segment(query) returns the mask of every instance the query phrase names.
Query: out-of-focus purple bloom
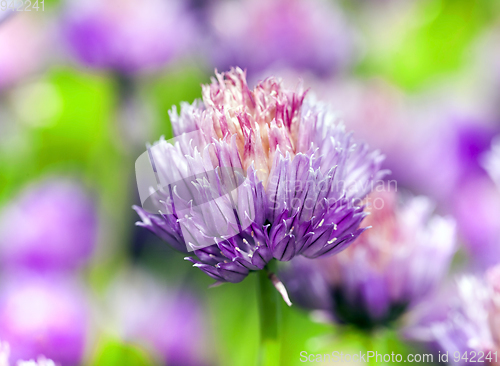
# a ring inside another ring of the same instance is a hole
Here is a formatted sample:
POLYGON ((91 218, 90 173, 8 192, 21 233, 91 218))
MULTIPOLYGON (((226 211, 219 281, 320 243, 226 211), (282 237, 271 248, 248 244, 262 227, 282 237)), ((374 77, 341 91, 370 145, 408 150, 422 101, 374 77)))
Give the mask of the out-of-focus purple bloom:
MULTIPOLYGON (((426 192, 442 202, 447 208, 453 208, 457 196, 459 196, 462 183, 487 175, 481 164, 481 156, 489 149, 492 139, 498 131, 487 123, 473 118, 466 118, 458 116, 440 114, 429 118, 429 121, 433 121, 434 125, 428 124, 420 133, 419 142, 416 146, 422 153, 413 152, 413 163, 415 167, 413 173, 415 185, 422 191, 426 192), (425 139, 425 134, 433 137, 425 139)), ((401 175, 405 174, 401 169, 401 175)))
MULTIPOLYGON (((450 169, 456 172, 454 180, 450 179, 449 188, 451 193, 445 194, 447 207, 451 209, 458 222, 460 233, 465 240, 464 244, 469 253, 469 257, 474 265, 489 266, 500 262, 500 248, 498 244, 500 236, 500 222, 496 219, 500 214, 500 184, 495 185, 492 180, 498 179, 499 163, 497 147, 493 147, 492 151, 487 151, 495 133, 495 129, 478 126, 470 126, 473 131, 460 129, 456 133, 466 132, 462 135, 463 144, 455 145, 455 150, 460 153, 446 152, 441 148, 442 153, 453 156, 453 160, 449 159, 448 167, 456 166, 450 169), (491 175, 486 174, 486 169, 491 175)), ((446 145, 451 151, 454 145, 446 145)), ((436 155, 437 160, 440 156, 436 155)))
POLYGON ((386 156, 383 166, 389 168, 392 173, 388 178, 398 180, 398 184, 404 184, 405 175, 400 174, 400 170, 410 175, 414 164, 408 164, 409 159, 413 159, 418 140, 421 135, 411 122, 411 116, 409 112, 408 101, 402 91, 382 80, 374 79, 362 82, 353 80, 321 82, 314 84, 321 95, 325 97, 334 107, 340 111, 340 117, 345 123, 347 128, 357 132, 360 138, 374 148, 380 149, 386 156))
POLYGON ((345 106, 343 118, 348 127, 360 132, 362 138, 371 145, 384 151, 388 157, 384 166, 392 171, 391 179, 396 179, 399 184, 419 193, 427 195, 451 212, 463 183, 469 180, 487 175, 481 164, 482 155, 489 149, 492 139, 498 132, 498 128, 482 116, 470 115, 446 104, 426 101, 417 101, 408 99, 398 90, 380 82, 373 82, 366 84, 344 84, 332 89, 332 105, 345 106))
POLYGON ((108 1, 93 0, 87 1, 69 0, 64 16, 62 30, 69 47, 80 62, 91 67, 108 69, 127 74, 160 67, 182 55, 192 47, 194 42, 196 31, 195 21, 180 1, 174 0, 165 1, 157 0, 148 0, 139 4, 133 0, 121 1, 116 0, 108 1))
POLYGON ((310 70, 321 75, 336 73, 347 66, 353 60, 354 46, 354 37, 351 29, 339 8, 330 2, 319 0, 244 0, 239 2, 227 1, 217 2, 212 10, 212 17, 211 21, 214 33, 213 57, 216 66, 221 69, 237 66, 248 69, 251 74, 272 67, 290 67, 301 70, 310 70))
POLYGON ((432 292, 416 305, 410 312, 405 315, 404 322, 399 330, 400 335, 406 340, 418 343, 425 346, 425 348, 436 353, 442 350, 440 345, 436 341, 431 329, 431 326, 436 323, 445 321, 450 312, 450 299, 455 296, 455 292, 454 283, 449 283, 452 281, 444 280, 437 290, 432 292))
POLYGON ((409 197, 405 203, 397 203, 398 197, 395 192, 371 193, 368 199, 372 210, 366 221, 372 228, 366 231, 354 244, 341 254, 313 262, 292 266, 292 271, 286 274, 285 281, 293 299, 302 304, 303 290, 306 296, 312 287, 320 288, 319 279, 314 280, 300 267, 307 265, 317 267, 322 279, 327 285, 319 303, 308 308, 333 311, 333 317, 340 322, 353 324, 362 328, 370 328, 390 323, 432 291, 445 274, 455 249, 455 225, 452 219, 431 215, 433 206, 426 197, 409 197), (296 287, 293 283, 301 284, 296 287))
MULTIPOLYGON (((43 356, 39 356, 37 361, 32 360, 26 361, 17 361, 16 366, 55 366, 55 363, 51 360, 47 359, 43 356)), ((10 348, 8 344, 0 342, 0 366, 9 366, 10 348)))
POLYGON ((478 177, 485 177, 486 173, 482 165, 482 155, 489 150, 492 139, 499 131, 499 127, 493 123, 491 118, 475 110, 461 109, 457 102, 451 101, 439 93, 431 93, 408 99, 401 91, 383 81, 377 79, 363 82, 349 81, 334 81, 314 83, 315 88, 336 108, 342 111, 341 117, 348 128, 358 132, 361 138, 375 148, 382 150, 388 156, 383 165, 392 171, 390 179, 396 179, 399 185, 404 186, 417 193, 427 195, 451 212, 463 183, 478 177))
MULTIPOLYGON (((499 206, 495 206, 494 202, 500 202, 500 193, 491 181, 482 165, 483 154, 489 150, 492 139, 498 132, 497 128, 479 119, 441 115, 442 121, 437 120, 438 116, 428 119, 435 122, 437 127, 428 126, 424 129, 417 145, 423 154, 413 153, 412 163, 414 172, 406 178, 412 179, 416 187, 427 193, 440 202, 444 210, 452 213, 457 219, 460 234, 465 239, 464 243, 469 255, 470 261, 481 266, 497 263, 500 259, 500 251, 497 244, 500 233, 500 226, 495 218, 500 213, 499 206), (426 140, 423 136, 433 131, 433 137, 426 140)), ((406 174, 402 168, 398 175, 406 174)))
POLYGON ((35 359, 42 355, 46 356, 63 365, 78 365, 82 360, 86 340, 87 314, 84 297, 76 284, 65 278, 54 276, 41 277, 23 273, 15 273, 2 283, 0 299, 0 339, 10 344, 13 359, 35 359))
POLYGON ((459 279, 457 285, 457 294, 451 303, 451 308, 447 321, 438 322, 431 325, 431 330, 436 340, 444 350, 450 353, 450 361, 454 364, 467 364, 467 360, 460 357, 457 363, 452 356, 457 352, 461 355, 472 350, 484 353, 483 361, 487 361, 488 353, 490 352, 489 364, 500 366, 500 268, 498 266, 489 270, 484 278, 469 275, 459 279))
POLYGON ((298 255, 313 258, 334 254, 346 248, 363 230, 358 227, 365 215, 360 202, 376 181, 386 174, 379 168, 384 157, 377 151, 370 151, 366 145, 356 143, 326 106, 311 99, 306 99, 305 93, 286 90, 276 78, 265 79, 253 91, 247 87, 245 73, 238 68, 218 76, 211 84, 203 87, 203 102, 197 100, 191 105, 183 103, 180 115, 173 111, 171 117, 174 133, 179 138, 175 146, 161 141, 152 153, 159 175, 170 183, 202 174, 199 178, 186 183, 197 188, 192 200, 208 202, 202 210, 196 210, 193 203, 183 201, 179 195, 179 186, 165 188, 156 202, 162 215, 154 215, 136 207, 142 219, 139 225, 146 227, 179 249, 193 247, 197 258, 187 258, 210 276, 220 281, 238 282, 244 279, 250 271, 263 269, 272 258, 287 261, 298 255), (220 198, 220 191, 235 180, 237 188, 224 198, 220 198), (190 131, 199 131, 199 143, 195 144, 183 137, 190 131), (235 170, 230 175, 223 172, 227 167, 235 170), (200 250, 198 243, 209 242, 200 250), (186 212, 185 216, 177 213, 186 212))
POLYGON ((490 176, 500 188, 500 136, 495 138, 492 144, 491 150, 483 155, 483 165, 488 172, 490 176))
MULTIPOLYGON (((309 311, 327 311, 331 310, 332 304, 331 299, 329 295, 330 291, 330 287, 323 274, 319 269, 317 261, 313 261, 303 258, 297 258, 292 261, 292 270, 287 270, 280 274, 280 278, 282 278, 293 303, 309 311)), ((331 319, 329 313, 326 318, 331 319)))
POLYGON ((199 300, 187 291, 173 288, 169 290, 145 274, 132 272, 118 279, 111 287, 108 296, 112 315, 106 318, 112 319, 124 339, 129 341, 142 343, 153 349, 166 364, 170 365, 197 366, 206 365, 208 357, 206 346, 206 325, 199 300))
POLYGON ((187 0, 187 7, 194 17, 195 17, 201 31, 203 31, 211 33, 211 27, 209 23, 210 19, 210 15, 213 7, 219 0, 187 0))
POLYGON ((96 212, 93 202, 79 184, 68 180, 59 180, 54 179, 29 187, 24 191, 4 209, 0 218, 0 256, 3 267, 27 267, 38 270, 60 270, 73 269, 84 263, 89 259, 96 240, 97 223, 96 212))
MULTIPOLYGON (((339 82, 324 86, 322 94, 327 95, 333 106, 342 106, 343 112, 342 117, 348 128, 359 131, 361 138, 375 148, 381 149, 387 156, 383 166, 392 172, 390 179, 397 179, 398 185, 429 196, 440 205, 440 209, 455 216, 458 223, 457 227, 467 249, 471 263, 482 266, 500 262, 500 248, 497 241, 500 236, 500 222, 496 219, 500 214, 500 191, 495 188, 483 166, 484 153, 489 151, 492 139, 498 134, 498 127, 491 123, 491 119, 477 112, 465 112, 438 93, 420 100, 407 98, 397 89, 379 81, 369 82, 339 82)), ((488 165, 493 172, 493 157, 488 165)))
POLYGON ((0 25, 0 66, 0 89, 7 87, 34 72, 40 67, 46 47, 46 40, 45 35, 37 19, 27 14, 17 14, 3 20, 0 25))
POLYGON ((464 182, 457 194, 454 211, 467 252, 472 265, 482 268, 500 263, 500 246, 498 245, 500 238, 500 223, 498 219, 500 216, 500 191, 496 185, 487 177, 483 177, 464 182))

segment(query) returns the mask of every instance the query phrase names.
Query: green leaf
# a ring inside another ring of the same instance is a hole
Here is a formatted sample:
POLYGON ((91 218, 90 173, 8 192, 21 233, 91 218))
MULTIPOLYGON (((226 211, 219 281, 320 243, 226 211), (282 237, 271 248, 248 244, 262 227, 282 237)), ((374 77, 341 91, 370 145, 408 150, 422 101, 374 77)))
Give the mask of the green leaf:
POLYGON ((122 341, 110 339, 105 341, 97 350, 94 359, 90 363, 90 365, 97 366, 114 366, 118 365, 123 366, 153 366, 158 364, 146 351, 135 345, 121 342, 122 341))

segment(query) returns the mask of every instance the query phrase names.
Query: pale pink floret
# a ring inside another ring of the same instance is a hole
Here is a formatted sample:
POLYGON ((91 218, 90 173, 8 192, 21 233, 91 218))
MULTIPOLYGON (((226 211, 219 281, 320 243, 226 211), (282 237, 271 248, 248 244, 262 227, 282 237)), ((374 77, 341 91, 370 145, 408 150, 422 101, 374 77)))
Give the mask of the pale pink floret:
POLYGON ((203 86, 202 94, 204 104, 207 109, 203 111, 197 110, 197 104, 188 110, 199 118, 188 118, 184 105, 179 119, 175 110, 171 115, 175 135, 179 135, 184 132, 190 132, 198 129, 202 131, 206 144, 221 139, 229 142, 232 135, 236 135, 236 142, 244 171, 253 163, 259 177, 267 186, 267 181, 274 159, 275 153, 278 148, 284 156, 288 153, 292 159, 297 151, 301 107, 306 93, 300 90, 295 93, 284 88, 280 80, 273 78, 269 78, 260 83, 254 90, 250 90, 246 82, 246 76, 243 70, 236 68, 232 72, 221 74, 217 73, 211 84, 203 86), (188 124, 179 125, 187 120, 188 124))

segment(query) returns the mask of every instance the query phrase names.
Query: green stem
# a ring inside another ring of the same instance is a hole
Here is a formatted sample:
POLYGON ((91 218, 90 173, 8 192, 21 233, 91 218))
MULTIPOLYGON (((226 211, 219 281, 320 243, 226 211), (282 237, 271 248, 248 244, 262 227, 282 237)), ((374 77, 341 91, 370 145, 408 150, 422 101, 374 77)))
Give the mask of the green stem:
POLYGON ((280 349, 281 305, 282 299, 269 277, 275 271, 276 263, 273 259, 264 270, 258 271, 258 295, 260 318, 260 343, 259 366, 278 366, 280 363, 280 349))

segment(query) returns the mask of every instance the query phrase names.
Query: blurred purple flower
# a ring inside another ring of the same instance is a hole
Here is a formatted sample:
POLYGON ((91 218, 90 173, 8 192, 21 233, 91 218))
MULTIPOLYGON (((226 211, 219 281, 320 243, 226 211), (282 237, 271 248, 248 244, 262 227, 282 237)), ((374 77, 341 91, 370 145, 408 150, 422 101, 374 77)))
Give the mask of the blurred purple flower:
POLYGON ((449 315, 450 309, 450 299, 455 296, 455 292, 454 283, 450 283, 449 279, 445 279, 440 285, 438 289, 429 294, 405 315, 404 322, 398 332, 405 340, 418 343, 434 353, 437 353, 442 350, 441 346, 437 343, 430 326, 436 323, 445 321, 449 315))
POLYGON ((37 270, 61 270, 74 269, 88 260, 92 252, 96 239, 97 223, 96 212, 93 202, 79 184, 68 180, 59 180, 53 179, 27 188, 4 209, 0 217, 0 257, 3 267, 26 267, 37 270))
POLYGON ((402 91, 380 80, 373 80, 366 82, 337 82, 326 84, 322 92, 335 107, 342 109, 342 118, 348 128, 359 132, 360 137, 372 146, 384 152, 387 156, 384 166, 392 171, 391 179, 396 179, 399 185, 409 188, 413 191, 429 196, 449 211, 453 210, 454 205, 463 183, 486 175, 481 159, 484 153, 489 150, 492 139, 499 132, 499 128, 484 116, 463 111, 440 95, 430 94, 411 99, 404 95, 402 91))
POLYGON ((15 273, 2 283, 0 299, 0 338, 9 344, 14 359, 35 359, 42 355, 46 356, 63 365, 78 365, 82 360, 86 338, 87 316, 84 297, 78 286, 66 278, 55 276, 47 276, 43 277, 25 273, 15 273))
MULTIPOLYGON (((55 366, 55 363, 51 360, 47 359, 43 356, 39 356, 37 361, 32 360, 26 361, 17 361, 16 366, 55 366)), ((0 342, 0 366, 9 366, 10 348, 8 344, 0 342)))
MULTIPOLYGON (((422 129, 412 156, 411 164, 414 168, 412 173, 406 175, 406 182, 412 181, 413 187, 430 195, 440 202, 442 208, 456 217, 459 231, 469 255, 468 259, 475 265, 483 266, 498 263, 500 259, 500 249, 497 244, 500 236, 500 224, 494 218, 500 214, 500 206, 493 203, 500 202, 500 191, 495 187, 483 166, 483 156, 489 149, 492 139, 498 132, 498 128, 480 119, 438 113, 427 119, 429 124, 422 129)), ((407 173, 402 166, 399 170, 394 169, 396 177, 402 177, 407 173)))
POLYGON ((457 179, 454 187, 450 187, 451 194, 448 199, 448 205, 457 219, 460 233, 465 240, 464 244, 467 250, 472 264, 480 267, 489 266, 500 263, 500 223, 497 218, 500 214, 500 160, 498 151, 497 142, 493 142, 491 151, 487 151, 494 135, 498 131, 491 129, 480 129, 474 125, 473 130, 465 134, 464 140, 472 143, 459 146, 461 154, 457 154, 454 164, 461 167, 456 170, 462 173, 457 179), (497 183, 496 186, 492 179, 497 183))
POLYGON ((227 1, 217 2, 212 10, 211 22, 214 34, 214 43, 212 48, 215 65, 221 69, 237 66, 248 69, 250 74, 275 66, 280 67, 290 67, 300 70, 310 70, 321 75, 336 73, 345 68, 353 61, 354 45, 353 32, 339 8, 332 3, 320 0, 244 0, 239 2, 227 1))
POLYGON ((112 319, 122 336, 128 341, 143 343, 154 350, 163 360, 168 365, 197 366, 206 365, 208 357, 206 346, 206 321, 199 300, 187 291, 173 288, 167 289, 152 278, 144 274, 133 272, 118 279, 111 287, 108 293, 108 297, 112 314, 108 319, 112 319))
POLYGON ((403 164, 393 170, 398 182, 403 181, 414 189, 427 194, 440 203, 441 209, 454 215, 457 220, 457 227, 469 254, 467 258, 472 264, 482 266, 500 262, 500 249, 497 243, 500 236, 500 225, 496 219, 500 213, 500 192, 494 185, 482 165, 483 154, 489 150, 492 139, 498 132, 498 128, 479 118, 468 118, 460 114, 431 111, 417 118, 416 123, 422 126, 418 133, 417 141, 407 161, 407 165, 413 168, 405 169, 403 164))
POLYGON ((414 165, 408 163, 408 159, 413 159, 417 136, 421 136, 411 123, 411 115, 408 110, 408 101, 402 91, 383 80, 374 79, 362 82, 350 80, 340 81, 318 82, 315 89, 330 102, 334 108, 340 111, 340 117, 349 129, 357 132, 360 138, 374 148, 380 149, 386 156, 383 166, 389 168, 392 173, 389 178, 398 180, 398 184, 404 184, 406 176, 399 173, 402 171, 409 175, 412 171, 414 165))
MULTIPOLYGON (((418 144, 416 146, 422 153, 413 152, 413 163, 415 167, 413 174, 415 186, 419 188, 444 204, 448 209, 452 208, 456 202, 456 197, 460 195, 460 191, 463 183, 478 178, 487 176, 481 164, 481 156, 489 149, 492 139, 498 132, 497 128, 483 121, 473 118, 466 118, 461 116, 439 115, 429 118, 429 123, 421 132, 418 144)), ((404 174, 402 168, 400 174, 404 174)))
POLYGON ((483 165, 493 180, 497 185, 500 189, 500 136, 497 136, 494 140, 492 144, 491 150, 483 155, 483 165))
POLYGON ((173 110, 171 117, 174 133, 178 139, 175 146, 161 140, 152 153, 158 174, 170 182, 186 179, 188 188, 194 186, 197 191, 191 200, 183 201, 179 195, 179 186, 165 188, 156 200, 161 215, 154 215, 136 207, 143 221, 138 224, 149 229, 180 250, 200 248, 199 243, 210 243, 194 252, 198 258, 187 258, 217 281, 240 282, 252 271, 263 269, 272 258, 287 262, 297 255, 313 258, 335 254, 346 248, 364 229, 358 228, 365 215, 360 201, 372 187, 386 172, 379 169, 384 157, 377 151, 370 151, 366 145, 356 143, 326 106, 312 99, 306 99, 305 93, 286 90, 276 78, 268 78, 251 91, 247 86, 244 72, 239 68, 227 73, 218 74, 211 84, 203 87, 203 102, 197 100, 191 105, 183 103, 180 116, 173 110), (186 132, 199 131, 199 144, 194 143, 186 132), (237 188, 223 198, 219 193, 232 184, 237 188), (192 201, 207 202, 200 211, 192 201), (228 174, 223 171, 228 167, 235 170, 228 174))
POLYGON ((457 194, 456 202, 454 202, 454 214, 457 220, 461 235, 464 240, 464 244, 468 254, 467 258, 470 260, 470 264, 481 269, 485 267, 500 263, 500 247, 498 244, 500 241, 500 223, 498 219, 500 216, 500 191, 496 185, 487 177, 482 177, 465 181, 457 194))
POLYGON ((371 328, 392 322, 430 293, 444 276, 455 250, 455 225, 452 219, 431 215, 433 207, 429 200, 422 196, 409 198, 403 203, 397 203, 398 197, 395 192, 371 193, 367 199, 372 213, 366 218, 366 223, 373 226, 362 235, 357 241, 341 254, 313 262, 292 263, 291 269, 285 273, 284 282, 291 294, 292 300, 303 305, 313 288, 321 290, 315 294, 316 304, 305 304, 308 309, 333 311, 333 316, 337 321, 353 324, 362 328, 371 328), (303 267, 310 267, 306 272, 303 267))
POLYGON ((91 0, 87 1, 77 0, 68 0, 62 26, 62 31, 70 49, 80 62, 91 67, 109 69, 127 74, 159 67, 174 60, 191 49, 194 43, 196 32, 196 25, 194 19, 180 1, 172 0, 165 1, 157 0, 149 0, 139 3, 131 0, 121 1, 116 0, 108 1, 91 0))
POLYGON ((499 127, 492 123, 490 118, 478 112, 466 112, 452 100, 435 93, 410 99, 399 90, 379 80, 374 80, 367 82, 340 82, 324 84, 319 90, 331 100, 333 106, 342 107, 342 117, 348 128, 359 132, 360 138, 387 155, 383 167, 391 170, 390 179, 397 179, 398 185, 428 196, 439 204, 441 211, 455 215, 458 223, 457 227, 469 254, 467 259, 479 266, 489 265, 500 262, 500 248, 497 243, 500 236, 500 222, 496 219, 500 214, 500 191, 492 183, 484 167, 484 160, 488 160, 488 168, 494 177, 495 155, 494 150, 489 154, 490 158, 484 158, 485 153, 490 150, 491 141, 498 133, 499 127))
POLYGON ((453 357, 456 351, 460 354, 459 361, 452 364, 465 365, 469 361, 461 356, 466 352, 469 356, 471 350, 484 353, 483 361, 487 360, 488 355, 490 351, 489 365, 500 365, 500 267, 498 266, 489 270, 484 278, 470 275, 458 279, 456 296, 451 299, 448 317, 445 321, 433 323, 430 327, 433 335, 444 351, 449 352, 451 362, 455 361, 453 357))
POLYGON ((455 215, 460 225, 460 230, 465 240, 465 245, 474 266, 481 268, 488 267, 500 263, 500 222, 497 217, 500 217, 500 141, 497 136, 493 141, 491 150, 482 155, 481 160, 484 167, 490 175, 491 180, 487 177, 477 177, 474 179, 470 179, 462 184, 455 206, 455 215))
POLYGON ((0 25, 0 89, 10 86, 21 79, 35 72, 42 64, 46 47, 46 41, 44 32, 37 19, 29 14, 17 14, 3 20, 0 25))

